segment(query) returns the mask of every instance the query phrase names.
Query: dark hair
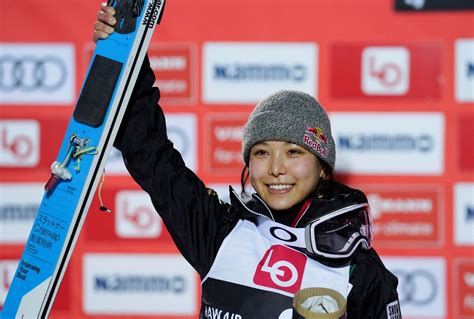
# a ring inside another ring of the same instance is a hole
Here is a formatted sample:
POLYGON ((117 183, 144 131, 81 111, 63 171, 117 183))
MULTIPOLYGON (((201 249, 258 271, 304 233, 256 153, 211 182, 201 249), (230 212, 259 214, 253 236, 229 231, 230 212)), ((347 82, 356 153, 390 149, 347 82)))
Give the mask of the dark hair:
MULTIPOLYGON (((249 174, 248 166, 244 166, 242 170, 240 179, 241 189, 241 196, 244 197, 248 197, 249 195, 246 191, 246 185, 248 184, 249 174)), ((321 166, 324 173, 324 178, 321 179, 323 180, 330 180, 334 178, 334 173, 332 168, 325 162, 318 160, 321 166)), ((318 184, 318 188, 316 192, 317 193, 322 183, 320 181, 318 184)))

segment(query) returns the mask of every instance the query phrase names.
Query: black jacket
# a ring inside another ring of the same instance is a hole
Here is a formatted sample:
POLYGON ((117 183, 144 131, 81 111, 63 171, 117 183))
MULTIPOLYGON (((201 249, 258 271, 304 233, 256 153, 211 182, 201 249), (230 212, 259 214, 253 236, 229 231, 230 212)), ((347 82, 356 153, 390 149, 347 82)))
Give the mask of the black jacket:
MULTIPOLYGON (((128 170, 137 183, 149 194, 156 209, 181 253, 203 279, 210 269, 222 243, 240 219, 252 219, 252 213, 248 213, 248 208, 269 215, 254 201, 250 201, 245 208, 239 201, 232 200, 230 204, 221 202, 215 195, 210 195, 202 181, 190 170, 185 165, 181 156, 167 137, 164 114, 158 103, 160 95, 158 88, 152 87, 155 79, 148 60, 145 60, 123 122, 114 145, 122 152, 128 170)), ((387 316, 387 305, 398 300, 396 289, 398 280, 384 267, 375 250, 359 251, 351 261, 351 271, 350 282, 353 286, 348 298, 347 310, 349 318, 401 318, 387 316)), ((327 196, 335 196, 337 205, 348 205, 343 199, 349 194, 365 197, 362 193, 335 182, 331 182, 327 196)), ((318 206, 315 202, 310 207, 297 226, 303 225, 318 215, 318 206)))

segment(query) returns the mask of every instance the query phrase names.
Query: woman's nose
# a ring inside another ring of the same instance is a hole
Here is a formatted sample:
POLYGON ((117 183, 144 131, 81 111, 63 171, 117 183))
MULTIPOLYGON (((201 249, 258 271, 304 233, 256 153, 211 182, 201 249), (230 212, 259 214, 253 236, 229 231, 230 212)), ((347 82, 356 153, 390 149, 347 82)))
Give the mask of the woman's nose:
POLYGON ((270 160, 269 174, 274 176, 278 176, 283 175, 286 173, 286 163, 284 157, 278 154, 273 155, 270 160))

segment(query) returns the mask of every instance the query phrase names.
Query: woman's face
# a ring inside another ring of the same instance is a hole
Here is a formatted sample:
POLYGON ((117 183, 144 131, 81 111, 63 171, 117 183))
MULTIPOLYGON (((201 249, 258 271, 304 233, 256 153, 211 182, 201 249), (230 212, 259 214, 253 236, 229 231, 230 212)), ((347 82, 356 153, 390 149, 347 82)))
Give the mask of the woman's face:
POLYGON ((307 198, 309 194, 315 190, 322 172, 322 168, 316 156, 299 145, 287 142, 279 141, 267 141, 256 144, 251 148, 249 160, 249 173, 251 184, 257 193, 272 210, 284 210, 292 207, 307 198))

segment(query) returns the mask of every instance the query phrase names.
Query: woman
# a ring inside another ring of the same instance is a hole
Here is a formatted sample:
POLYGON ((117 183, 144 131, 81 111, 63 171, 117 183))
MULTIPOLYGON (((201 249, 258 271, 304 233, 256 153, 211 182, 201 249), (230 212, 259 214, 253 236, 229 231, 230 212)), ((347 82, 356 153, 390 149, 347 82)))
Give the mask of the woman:
MULTIPOLYGON (((151 87, 156 80, 146 58, 115 144, 122 152, 127 167, 133 177, 150 196, 154 205, 181 253, 202 277, 202 295, 201 318, 212 318, 217 314, 222 318, 288 318, 294 294, 303 288, 312 287, 331 288, 347 298, 347 318, 401 318, 392 314, 399 310, 396 288, 398 280, 385 268, 374 250, 370 248, 371 235, 367 200, 364 194, 330 179, 335 161, 335 146, 326 112, 312 96, 296 91, 279 91, 260 102, 251 114, 245 127, 242 147, 245 166, 241 179, 243 190, 249 180, 256 193, 245 202, 230 188, 230 204, 221 202, 186 165, 167 137, 164 114, 158 104, 159 89, 151 87)), ((112 33, 115 22, 113 8, 101 4, 94 30, 94 41, 105 38, 112 33)))

